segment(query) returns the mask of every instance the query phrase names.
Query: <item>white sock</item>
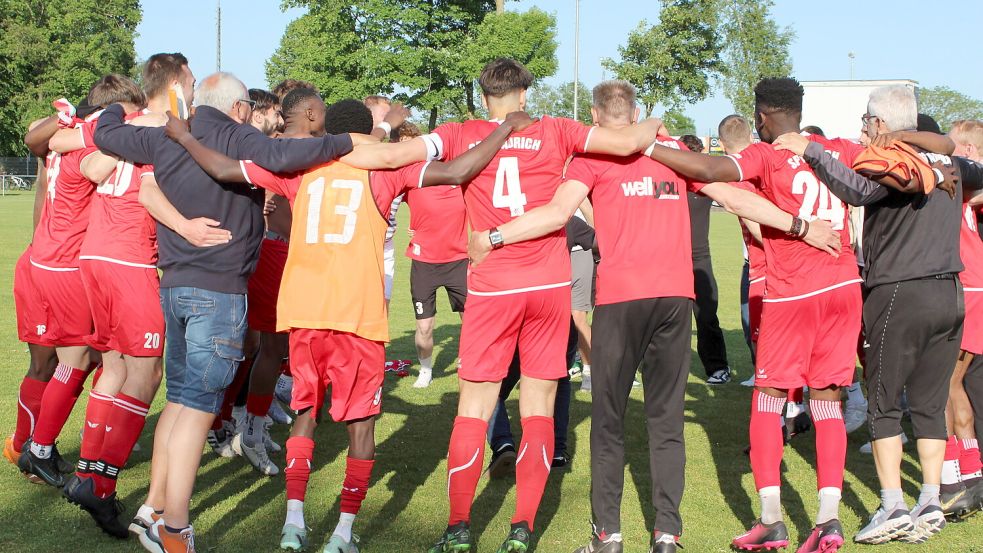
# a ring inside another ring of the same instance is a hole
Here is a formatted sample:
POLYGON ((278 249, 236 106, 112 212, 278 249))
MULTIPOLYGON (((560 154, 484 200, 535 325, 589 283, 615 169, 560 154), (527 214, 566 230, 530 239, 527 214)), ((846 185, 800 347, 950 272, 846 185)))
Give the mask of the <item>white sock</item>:
POLYGON ((254 448, 263 443, 263 435, 265 428, 265 421, 263 417, 248 414, 244 423, 243 436, 242 440, 245 445, 251 448, 254 448))
POLYGON ((941 484, 946 485, 951 485, 958 484, 961 480, 961 473, 958 460, 945 460, 943 464, 941 476, 941 484))
POLYGON ((151 506, 144 504, 141 505, 136 514, 136 516, 145 520, 152 520, 152 515, 156 512, 151 506))
POLYGON ((939 503, 940 485, 923 484, 922 485, 916 506, 923 506, 932 503, 939 503))
POLYGON ((51 456, 53 449, 53 445, 44 446, 32 441, 30 447, 31 452, 37 457, 43 459, 47 459, 51 456))
POLYGON ((866 403, 862 388, 859 382, 855 382, 848 387, 847 392, 847 399, 849 403, 860 404, 866 403))
POLYGON ((338 536, 350 543, 352 539, 352 526, 356 516, 355 514, 345 513, 340 513, 339 521, 332 534, 338 536))
POLYGON ((783 520, 781 508, 780 486, 768 486, 759 490, 759 495, 761 503, 761 522, 764 524, 771 524, 783 520))
POLYGON ((427 358, 420 357, 419 360, 421 368, 421 372, 425 370, 425 371, 430 372, 432 369, 432 356, 427 358))
POLYGON ((793 419, 800 414, 805 412, 805 407, 803 403, 799 403, 787 402, 786 411, 786 418, 793 419))
POLYGON ((304 502, 299 500, 287 500, 287 512, 285 521, 285 525, 292 525, 302 529, 306 528, 304 516, 304 502))
POLYGON ((817 525, 823 524, 834 519, 838 519, 838 509, 841 496, 841 490, 834 487, 827 487, 819 490, 819 507, 816 522, 817 525))
POLYGON ((588 362, 588 364, 583 364, 582 373, 584 375, 590 376, 591 372, 591 366, 588 362))

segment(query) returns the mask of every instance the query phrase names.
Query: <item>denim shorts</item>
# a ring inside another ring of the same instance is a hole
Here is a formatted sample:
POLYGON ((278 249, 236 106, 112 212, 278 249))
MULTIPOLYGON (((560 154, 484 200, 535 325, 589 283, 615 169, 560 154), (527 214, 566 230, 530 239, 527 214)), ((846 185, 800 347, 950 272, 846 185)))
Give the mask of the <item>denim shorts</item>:
POLYGON ((244 359, 243 344, 247 328, 247 296, 243 294, 228 294, 190 287, 160 288, 162 307, 166 323, 165 375, 168 401, 201 411, 217 414, 221 409, 225 390, 232 381, 239 363, 244 359))

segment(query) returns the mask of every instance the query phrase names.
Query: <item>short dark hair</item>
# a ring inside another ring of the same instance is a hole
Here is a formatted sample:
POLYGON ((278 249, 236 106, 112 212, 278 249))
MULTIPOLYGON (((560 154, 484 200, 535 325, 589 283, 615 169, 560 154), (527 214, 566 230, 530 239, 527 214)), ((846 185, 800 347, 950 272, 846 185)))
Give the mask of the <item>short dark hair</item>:
POLYGON ((479 78, 479 84, 484 95, 494 97, 501 97, 513 92, 525 90, 532 86, 534 78, 530 71, 520 63, 510 58, 497 58, 485 66, 479 78))
POLYGON ((917 116, 917 131, 921 131, 930 132, 936 134, 943 134, 939 125, 934 118, 927 114, 919 113, 917 116))
POLYGON ((281 109, 284 116, 288 116, 299 106, 309 99, 316 98, 320 100, 320 96, 317 91, 309 88, 295 88, 286 94, 281 101, 281 109))
POLYGON ((800 83, 794 78, 766 78, 759 81, 754 90, 756 108, 769 108, 773 110, 800 114, 802 110, 802 103, 804 90, 800 83))
POLYGON ((371 112, 363 102, 355 99, 346 99, 335 103, 328 107, 325 116, 325 129, 328 134, 358 133, 365 134, 371 134, 373 127, 373 121, 371 112))
POLYGON ((811 134, 817 135, 825 137, 825 133, 820 127, 813 125, 808 125, 810 126, 803 127, 801 131, 807 132, 811 134))
POLYGON ((159 53, 151 56, 145 63, 143 69, 143 89, 149 99, 165 93, 171 82, 179 79, 182 73, 182 67, 187 66, 189 61, 182 53, 159 53))
POLYGON ((259 111, 266 111, 280 104, 280 101, 278 97, 270 92, 262 89, 254 89, 256 88, 248 90, 249 99, 255 102, 252 110, 259 111))
POLYGON ((136 83, 129 78, 116 74, 110 74, 103 77, 92 86, 87 97, 87 103, 92 106, 98 106, 105 107, 115 103, 130 103, 143 108, 146 104, 146 99, 144 93, 136 83))
POLYGON ((687 134, 680 136, 679 140, 685 144, 691 151, 699 153, 703 151, 704 145, 701 139, 694 135, 687 134))
POLYGON ((285 79, 275 86, 272 91, 280 100, 281 104, 282 104, 287 94, 293 90, 302 89, 308 89, 317 93, 318 91, 315 85, 307 81, 292 79, 285 79))

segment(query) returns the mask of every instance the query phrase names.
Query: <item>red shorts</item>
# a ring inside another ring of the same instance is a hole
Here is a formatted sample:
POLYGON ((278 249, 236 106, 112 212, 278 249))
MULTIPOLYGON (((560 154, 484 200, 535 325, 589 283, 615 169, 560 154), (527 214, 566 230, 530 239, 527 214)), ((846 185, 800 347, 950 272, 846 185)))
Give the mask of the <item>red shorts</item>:
POLYGON ((521 374, 533 378, 552 380, 561 378, 567 374, 566 351, 570 331, 571 301, 570 285, 542 290, 494 296, 488 296, 469 293, 466 300, 460 339, 460 360, 459 379, 478 382, 496 382, 505 379, 510 364, 518 347, 521 374))
POLYGON ((35 335, 30 343, 46 346, 59 347, 82 346, 88 345, 86 339, 92 331, 92 318, 79 269, 61 270, 53 270, 40 268, 32 263, 28 267, 30 281, 35 289, 32 295, 36 297, 37 305, 25 314, 25 319, 18 324, 29 329, 35 329, 35 335))
POLYGON ((759 338, 763 300, 765 287, 765 280, 763 277, 749 284, 748 299, 750 334, 751 342, 757 342, 759 338))
POLYGON ((322 407, 327 389, 331 387, 330 413, 333 420, 338 422, 361 419, 379 414, 381 410, 381 396, 385 370, 385 343, 365 339, 353 334, 331 330, 294 329, 289 332, 289 351, 293 385, 291 408, 298 412, 311 408, 311 415, 316 416, 322 407))
POLYGON ((19 257, 15 266, 13 288, 15 308, 17 318, 18 336, 19 340, 26 343, 48 345, 41 337, 45 334, 47 316, 43 307, 43 300, 31 277, 31 268, 30 259, 31 249, 30 244, 23 254, 19 257))
POLYGON ((962 350, 978 355, 983 354, 983 290, 964 291, 965 313, 961 346, 962 350))
POLYGON ((862 303, 859 283, 853 283, 814 296, 788 301, 764 301, 758 343, 756 385, 781 389, 791 389, 805 386, 820 389, 833 385, 848 386, 853 380, 856 363, 856 346, 862 323, 862 303))
POLYGON ((88 338, 89 346, 101 352, 112 350, 134 357, 162 357, 164 347, 164 322, 159 292, 159 280, 157 268, 134 267, 105 261, 82 259, 80 263, 80 270, 93 322, 93 332, 88 338))
POLYGON ((271 333, 276 332, 277 305, 279 290, 287 257, 289 244, 284 241, 266 238, 262 242, 256 269, 248 283, 248 296, 249 300, 248 319, 249 327, 255 331, 271 333))

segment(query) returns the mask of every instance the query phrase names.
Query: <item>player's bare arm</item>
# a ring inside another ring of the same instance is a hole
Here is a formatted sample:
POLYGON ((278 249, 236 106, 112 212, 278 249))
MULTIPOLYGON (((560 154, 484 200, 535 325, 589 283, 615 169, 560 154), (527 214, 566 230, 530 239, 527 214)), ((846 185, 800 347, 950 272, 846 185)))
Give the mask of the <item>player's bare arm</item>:
POLYGON ((24 142, 32 154, 38 157, 45 157, 49 151, 49 147, 48 143, 52 136, 58 129, 58 119, 56 115, 52 115, 35 121, 30 124, 28 133, 25 136, 24 142))
POLYGON ((384 127, 388 127, 388 129, 395 129, 402 125, 410 115, 409 109, 398 103, 394 103, 390 107, 382 122, 385 126, 381 124, 373 129, 371 135, 379 140, 385 140, 389 135, 389 131, 384 127))
POLYGON ((423 138, 418 137, 408 141, 392 143, 376 143, 356 145, 352 152, 340 158, 340 161, 357 168, 369 170, 378 170, 393 169, 427 160, 428 156, 428 150, 423 138))
POLYGON ((148 175, 143 177, 139 194, 139 201, 146 208, 153 218, 180 235, 191 244, 200 247, 216 246, 230 242, 232 238, 231 232, 225 229, 217 228, 220 222, 204 217, 189 220, 179 213, 173 205, 164 195, 153 176, 148 175))
POLYGON ((947 155, 951 155, 955 149, 955 143, 947 136, 930 132, 918 131, 897 131, 879 135, 870 141, 872 146, 881 147, 888 147, 893 141, 898 141, 907 143, 927 151, 947 155))
POLYGON ((503 123, 487 137, 476 146, 453 160, 448 162, 433 161, 427 166, 424 172, 422 186, 447 185, 462 185, 469 182, 491 162, 511 133, 522 131, 536 121, 523 111, 516 111, 508 114, 503 123))
POLYGON ((662 121, 656 118, 651 118, 632 125, 617 129, 601 127, 593 127, 587 147, 587 152, 625 156, 643 151, 654 142, 660 130, 663 126, 662 121))
MULTIPOLYGON (((577 180, 569 180, 561 184, 548 204, 535 208, 512 220, 498 227, 505 245, 533 239, 555 232, 564 227, 588 195, 589 189, 587 185, 577 180)), ((469 256, 473 265, 480 264, 490 252, 492 248, 489 238, 489 230, 471 232, 469 244, 469 256)))
POLYGON ((80 168, 82 173, 86 178, 94 183, 100 183, 110 176, 117 166, 118 159, 97 151, 83 158, 80 164, 80 168))
POLYGON ((652 148, 650 155, 652 159, 666 165, 682 175, 699 182, 735 182, 741 180, 740 172, 733 160, 723 156, 715 156, 667 147, 656 143, 652 148))
POLYGON ((759 224, 753 221, 746 219, 742 219, 742 221, 751 236, 756 243, 760 245, 763 244, 763 240, 761 232, 761 229, 759 224))
POLYGON ((768 200, 755 193, 737 188, 721 181, 705 185, 700 192, 719 203, 724 209, 733 214, 765 226, 771 227, 786 233, 799 229, 799 235, 793 237, 801 239, 809 245, 837 257, 841 247, 840 234, 833 230, 829 222, 817 219, 812 221, 796 223, 794 216, 780 209, 768 200))

